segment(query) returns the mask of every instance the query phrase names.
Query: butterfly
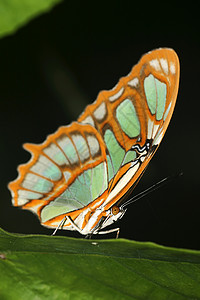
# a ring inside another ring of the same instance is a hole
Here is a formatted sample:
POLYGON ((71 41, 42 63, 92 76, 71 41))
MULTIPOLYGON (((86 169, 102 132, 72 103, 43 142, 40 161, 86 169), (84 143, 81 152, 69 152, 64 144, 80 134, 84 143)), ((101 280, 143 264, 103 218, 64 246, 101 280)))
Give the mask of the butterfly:
POLYGON ((37 215, 42 225, 51 228, 71 230, 76 230, 84 235, 113 232, 120 229, 101 230, 121 218, 125 212, 126 199, 138 182, 158 147, 166 131, 174 109, 178 91, 180 67, 178 57, 174 50, 167 48, 160 48, 145 54, 126 77, 122 77, 112 90, 100 92, 95 102, 87 106, 76 122, 60 127, 55 133, 48 136, 42 144, 24 144, 24 148, 31 153, 31 159, 25 164, 18 166, 18 178, 8 185, 12 195, 12 204, 31 211, 37 215))

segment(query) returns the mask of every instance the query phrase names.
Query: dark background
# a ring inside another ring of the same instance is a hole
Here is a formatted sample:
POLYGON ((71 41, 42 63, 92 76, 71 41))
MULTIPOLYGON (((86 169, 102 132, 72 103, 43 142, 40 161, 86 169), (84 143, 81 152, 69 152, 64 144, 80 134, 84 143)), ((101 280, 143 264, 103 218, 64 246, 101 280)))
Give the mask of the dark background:
MULTIPOLYGON (((130 206, 126 214, 118 224, 121 229, 120 237, 144 241, 151 241, 165 245, 185 248, 200 249, 199 233, 200 229, 199 168, 199 102, 200 36, 197 14, 194 7, 190 10, 186 2, 182 1, 181 8, 176 1, 164 3, 157 2, 117 1, 94 2, 76 1, 65 1, 56 7, 49 13, 35 19, 15 34, 0 40, 0 125, 1 133, 0 164, 1 168, 0 177, 0 224, 2 228, 11 232, 51 234, 52 231, 41 226, 37 218, 31 212, 12 207, 7 184, 17 177, 16 166, 29 160, 30 155, 21 148, 24 142, 40 143, 61 125, 66 125, 78 117, 86 105, 94 101, 100 90, 112 88, 121 76, 125 76, 144 53, 159 47, 172 47, 179 55, 181 66, 181 78, 177 104, 169 127, 161 145, 134 193, 141 191, 163 178, 182 171, 184 175, 158 190, 130 206)), ((67 231, 58 233, 70 236, 80 236, 79 234, 67 231)))

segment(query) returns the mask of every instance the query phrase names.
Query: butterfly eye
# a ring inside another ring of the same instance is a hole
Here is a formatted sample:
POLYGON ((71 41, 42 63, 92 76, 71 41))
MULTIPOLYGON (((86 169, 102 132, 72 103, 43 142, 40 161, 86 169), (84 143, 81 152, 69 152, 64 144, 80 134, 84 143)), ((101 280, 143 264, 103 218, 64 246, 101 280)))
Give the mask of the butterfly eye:
POLYGON ((117 215, 118 214, 120 210, 119 207, 115 206, 114 207, 113 205, 112 210, 113 215, 117 215))

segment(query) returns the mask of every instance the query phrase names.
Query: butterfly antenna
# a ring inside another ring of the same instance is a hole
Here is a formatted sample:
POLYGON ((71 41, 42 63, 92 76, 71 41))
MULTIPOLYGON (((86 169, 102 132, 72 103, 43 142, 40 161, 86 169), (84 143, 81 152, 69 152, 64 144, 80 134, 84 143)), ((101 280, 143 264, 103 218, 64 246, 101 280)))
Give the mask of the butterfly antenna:
POLYGON ((183 172, 180 172, 180 173, 166 177, 153 185, 145 190, 139 193, 131 198, 123 204, 121 206, 122 209, 128 205, 133 203, 137 201, 143 197, 144 197, 150 193, 167 184, 173 180, 183 175, 183 172))

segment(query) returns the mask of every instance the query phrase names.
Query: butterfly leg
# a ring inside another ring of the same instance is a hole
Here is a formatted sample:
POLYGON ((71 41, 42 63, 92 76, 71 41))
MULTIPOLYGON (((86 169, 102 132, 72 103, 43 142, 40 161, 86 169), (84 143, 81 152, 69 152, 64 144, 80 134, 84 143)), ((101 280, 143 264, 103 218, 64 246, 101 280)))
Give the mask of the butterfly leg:
POLYGON ((81 234, 82 234, 82 230, 76 225, 70 216, 66 216, 66 218, 77 231, 81 234))
POLYGON ((64 225, 66 218, 67 217, 64 217, 56 228, 52 234, 52 236, 54 236, 58 230, 58 229, 62 227, 62 225, 64 225))
POLYGON ((86 235, 85 238, 86 239, 91 239, 93 234, 94 233, 90 233, 86 235))
POLYGON ((106 234, 114 232, 117 232, 116 237, 116 239, 118 239, 120 230, 120 228, 116 228, 108 230, 104 231, 100 231, 96 233, 99 234, 106 234))
POLYGON ((52 235, 52 236, 55 235, 59 228, 63 228, 62 227, 64 224, 67 219, 75 229, 81 234, 82 234, 81 231, 81 230, 74 222, 71 218, 72 217, 66 216, 61 220, 61 221, 54 231, 52 235))

